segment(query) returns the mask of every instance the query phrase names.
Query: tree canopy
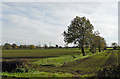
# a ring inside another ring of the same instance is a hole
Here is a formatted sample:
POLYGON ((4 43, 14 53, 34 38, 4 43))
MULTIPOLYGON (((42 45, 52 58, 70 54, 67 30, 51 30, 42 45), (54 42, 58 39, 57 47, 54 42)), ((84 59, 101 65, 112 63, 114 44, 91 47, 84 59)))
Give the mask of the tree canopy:
POLYGON ((86 17, 81 17, 77 16, 70 22, 72 23, 68 26, 68 30, 66 32, 65 30, 63 34, 64 36, 64 40, 68 45, 68 43, 72 43, 76 44, 80 47, 84 57, 85 54, 84 49, 85 43, 89 40, 86 38, 89 38, 89 36, 92 32, 92 31, 94 28, 92 24, 90 23, 89 19, 84 18, 86 17))
POLYGON ((85 55, 84 48, 84 47, 88 47, 86 48, 90 47, 90 52, 91 50, 94 54, 96 52, 96 48, 100 49, 99 50, 100 53, 101 51, 101 47, 103 50, 106 46, 106 43, 104 38, 99 35, 101 33, 98 31, 94 31, 94 32, 93 34, 94 26, 90 23, 89 19, 86 19, 86 17, 82 17, 76 16, 71 22, 71 24, 69 25, 67 30, 63 32, 64 40, 66 43, 67 44, 72 43, 77 44, 80 49, 81 47, 81 50, 83 54, 83 56, 85 55))

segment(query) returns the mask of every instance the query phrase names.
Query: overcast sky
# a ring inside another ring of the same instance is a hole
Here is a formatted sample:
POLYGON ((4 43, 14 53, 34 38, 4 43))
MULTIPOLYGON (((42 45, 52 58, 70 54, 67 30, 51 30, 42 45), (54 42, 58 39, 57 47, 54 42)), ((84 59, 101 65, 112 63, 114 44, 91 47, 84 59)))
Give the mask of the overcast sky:
POLYGON ((71 20, 72 20, 77 16, 82 17, 84 16, 90 20, 94 27, 94 30, 98 30, 99 31, 101 36, 104 37, 107 43, 107 44, 111 44, 113 42, 118 42, 118 3, 116 2, 84 2, 68 3, 62 2, 57 3, 57 2, 52 3, 48 2, 46 3, 38 2, 40 3, 26 2, 22 2, 24 3, 19 2, 13 3, 14 2, 9 3, 5 2, 7 3, 2 3, 2 26, 3 26, 2 29, 3 36, 2 41, 3 45, 5 42, 12 43, 10 44, 15 43, 19 45, 22 44, 33 44, 38 45, 40 41, 41 45, 47 44, 48 46, 51 41, 51 45, 55 45, 56 44, 64 46, 65 45, 62 34, 63 32, 63 31, 67 30, 67 26, 70 25, 71 20))

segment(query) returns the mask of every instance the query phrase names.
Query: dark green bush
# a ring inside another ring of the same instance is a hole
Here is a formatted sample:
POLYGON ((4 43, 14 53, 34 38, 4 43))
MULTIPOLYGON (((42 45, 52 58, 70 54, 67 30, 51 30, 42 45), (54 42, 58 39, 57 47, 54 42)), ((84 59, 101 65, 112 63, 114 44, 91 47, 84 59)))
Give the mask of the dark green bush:
POLYGON ((10 61, 2 61, 2 71, 5 72, 5 71, 10 72, 13 70, 15 70, 15 69, 20 67, 24 67, 27 62, 27 60, 12 60, 10 61))
POLYGON ((14 71, 17 72, 21 72, 22 73, 27 71, 23 68, 18 68, 14 71))
POLYGON ((36 71, 33 69, 23 68, 17 68, 14 70, 12 71, 18 73, 23 73, 28 72, 26 73, 31 72, 36 71))
POLYGON ((108 66, 99 71, 97 76, 100 77, 112 77, 110 78, 115 77, 119 77, 120 79, 120 65, 117 66, 113 65, 114 66, 109 66, 108 68, 108 66))

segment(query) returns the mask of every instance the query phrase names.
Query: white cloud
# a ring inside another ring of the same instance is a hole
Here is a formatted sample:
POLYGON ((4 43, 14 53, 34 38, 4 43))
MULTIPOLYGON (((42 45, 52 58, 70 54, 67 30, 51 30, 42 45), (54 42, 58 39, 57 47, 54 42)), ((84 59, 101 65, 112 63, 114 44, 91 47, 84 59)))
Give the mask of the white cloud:
POLYGON ((51 42, 54 44, 64 45, 63 36, 62 37, 62 32, 67 29, 67 27, 70 23, 72 19, 76 16, 81 16, 79 17, 85 16, 89 19, 94 26, 96 31, 97 30, 100 31, 101 35, 107 40, 107 43, 111 43, 111 41, 116 41, 117 39, 117 31, 118 27, 117 22, 117 5, 116 3, 112 4, 114 3, 5 3, 3 6, 4 10, 3 13, 3 42, 5 42, 8 40, 11 42, 15 42, 21 44, 23 43, 28 44, 32 42, 35 44, 39 43, 40 40, 42 44, 43 44, 51 42))
POLYGON ((118 9, 117 4, 108 3, 108 4, 103 3, 99 8, 98 6, 98 10, 97 8, 95 14, 93 14, 92 18, 96 18, 94 20, 95 27, 96 25, 96 31, 98 29, 101 33, 102 37, 103 35, 105 39, 106 38, 108 42, 106 43, 111 43, 111 41, 115 41, 118 42, 115 40, 118 40, 118 14, 116 13, 118 13, 117 9, 118 11, 117 7, 118 9), (108 37, 109 39, 110 40, 107 39, 108 37))

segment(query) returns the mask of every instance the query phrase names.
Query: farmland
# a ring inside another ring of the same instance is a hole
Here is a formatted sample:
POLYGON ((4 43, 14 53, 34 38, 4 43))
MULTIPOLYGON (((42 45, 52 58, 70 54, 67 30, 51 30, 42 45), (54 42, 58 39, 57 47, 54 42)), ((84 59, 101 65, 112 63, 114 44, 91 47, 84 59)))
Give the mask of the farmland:
POLYGON ((86 56, 82 56, 82 55, 81 51, 77 48, 71 48, 67 49, 48 49, 30 50, 3 50, 2 57, 3 55, 3 61, 10 61, 8 62, 15 60, 24 60, 28 61, 22 66, 20 66, 9 72, 6 72, 6 71, 2 73, 2 76, 7 78, 12 77, 25 77, 29 78, 34 77, 92 77, 97 75, 98 71, 103 69, 103 68, 107 66, 109 67, 114 65, 118 65, 119 61, 120 63, 119 59, 118 50, 108 50, 100 52, 99 53, 97 49, 97 52, 94 54, 93 55, 90 51, 89 53, 89 49, 87 49, 85 50, 86 54, 86 56))
POLYGON ((63 55, 77 54, 79 54, 80 50, 78 49, 68 49, 70 50, 62 49, 50 49, 44 50, 46 49, 39 49, 41 50, 37 49, 39 50, 5 50, 1 51, 4 53, 2 53, 2 57, 6 59, 7 57, 8 59, 12 58, 10 59, 15 58, 40 58, 51 57, 63 55))

